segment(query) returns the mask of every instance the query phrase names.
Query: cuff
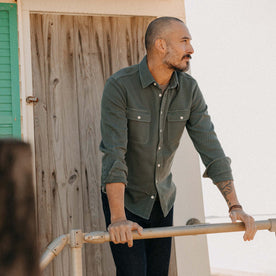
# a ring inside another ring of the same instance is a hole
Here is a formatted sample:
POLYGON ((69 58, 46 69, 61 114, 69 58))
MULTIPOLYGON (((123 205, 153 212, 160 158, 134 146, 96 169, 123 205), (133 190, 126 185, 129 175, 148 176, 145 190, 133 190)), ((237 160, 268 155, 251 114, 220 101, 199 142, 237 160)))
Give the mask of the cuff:
POLYGON ((105 192, 105 188, 106 184, 113 183, 125 183, 123 184, 127 185, 127 167, 123 162, 116 160, 118 161, 115 161, 110 170, 107 176, 103 179, 102 184, 102 191, 105 192))
POLYGON ((224 158, 219 158, 214 160, 207 166, 205 171, 203 175, 203 177, 207 178, 208 177, 212 179, 213 183, 216 183, 225 181, 229 180, 233 180, 232 171, 230 166, 231 162, 231 159, 228 157, 222 157, 224 158))

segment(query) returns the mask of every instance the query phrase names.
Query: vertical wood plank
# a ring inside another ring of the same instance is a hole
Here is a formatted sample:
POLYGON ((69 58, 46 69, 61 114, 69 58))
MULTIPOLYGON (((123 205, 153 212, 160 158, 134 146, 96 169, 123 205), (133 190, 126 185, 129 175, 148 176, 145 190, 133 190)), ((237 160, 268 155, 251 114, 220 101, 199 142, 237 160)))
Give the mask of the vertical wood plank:
MULTIPOLYGON (((39 250, 41 255, 46 246, 53 238, 51 218, 52 207, 51 206, 51 193, 49 169, 49 153, 48 149, 49 139, 48 135, 47 100, 47 93, 45 85, 46 84, 45 59, 44 36, 43 38, 44 33, 42 19, 41 15, 31 15, 30 19, 31 31, 32 60, 33 74, 33 90, 35 94, 39 99, 39 100, 34 109, 34 121, 36 168, 36 190, 37 204, 36 208, 38 217, 37 218, 38 240, 39 250)), ((53 275, 53 267, 49 266, 45 271, 45 275, 53 275)))
MULTIPOLYGON (((53 31, 51 34, 52 37, 51 44, 48 40, 48 46, 49 52, 47 53, 48 61, 49 78, 47 83, 49 87, 48 91, 49 103, 48 120, 51 124, 48 128, 52 142, 49 146, 50 152, 50 168, 52 192, 52 227, 54 236, 58 236, 64 233, 68 233, 72 229, 83 229, 82 190, 81 182, 79 134, 77 96, 74 57, 73 28, 73 16, 45 15, 45 22, 50 22, 53 31)), ((65 252, 61 256, 62 260, 55 260, 54 265, 55 275, 70 275, 70 257, 68 253, 68 247, 65 252)))
MULTIPOLYGON (((75 17, 74 22, 74 33, 76 68, 77 89, 78 97, 78 111, 81 155, 81 167, 83 191, 84 231, 88 232, 106 228, 105 227, 104 221, 101 209, 100 193, 101 155, 99 150, 100 136, 100 107, 101 95, 104 83, 102 71, 99 69, 100 67, 97 49, 95 45, 93 22, 92 18, 86 17, 75 17)), ((84 258, 89 265, 86 268, 86 275, 114 275, 115 273, 112 257, 109 251, 108 244, 102 245, 89 245, 85 246, 85 253, 84 258)))

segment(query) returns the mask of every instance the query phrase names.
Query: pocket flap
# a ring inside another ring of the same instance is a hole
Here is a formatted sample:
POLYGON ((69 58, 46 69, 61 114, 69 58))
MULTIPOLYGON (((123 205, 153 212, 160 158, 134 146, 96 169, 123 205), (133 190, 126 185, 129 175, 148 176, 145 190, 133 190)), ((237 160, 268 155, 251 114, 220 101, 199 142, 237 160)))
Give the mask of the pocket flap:
POLYGON ((190 112, 187 108, 186 110, 179 110, 169 111, 167 117, 168 121, 187 121, 189 118, 190 112))
POLYGON ((151 116, 149 111, 141 110, 131 109, 127 109, 127 117, 128 119, 143 122, 150 122, 151 120, 151 116))

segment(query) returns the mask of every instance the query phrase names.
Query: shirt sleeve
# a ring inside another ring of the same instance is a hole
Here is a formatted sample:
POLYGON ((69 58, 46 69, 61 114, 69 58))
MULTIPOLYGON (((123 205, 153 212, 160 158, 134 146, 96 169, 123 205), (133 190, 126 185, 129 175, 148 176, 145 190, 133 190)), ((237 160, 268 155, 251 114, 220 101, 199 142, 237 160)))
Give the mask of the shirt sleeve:
POLYGON ((202 94, 197 84, 196 84, 194 88, 194 92, 190 116, 186 126, 189 134, 191 138, 196 149, 200 155, 203 162, 206 168, 203 177, 208 177, 212 179, 213 183, 216 183, 228 180, 233 180, 232 172, 230 167, 231 159, 228 157, 226 157, 220 143, 214 130, 214 127, 207 110, 207 106, 205 102, 202 94))
POLYGON ((102 190, 105 191, 106 184, 111 183, 116 183, 120 182, 127 185, 127 168, 125 160, 125 156, 127 149, 127 128, 126 105, 126 99, 124 89, 120 86, 116 80, 111 77, 107 80, 102 97, 101 108, 101 130, 102 140, 100 145, 100 149, 103 153, 102 162, 102 190))

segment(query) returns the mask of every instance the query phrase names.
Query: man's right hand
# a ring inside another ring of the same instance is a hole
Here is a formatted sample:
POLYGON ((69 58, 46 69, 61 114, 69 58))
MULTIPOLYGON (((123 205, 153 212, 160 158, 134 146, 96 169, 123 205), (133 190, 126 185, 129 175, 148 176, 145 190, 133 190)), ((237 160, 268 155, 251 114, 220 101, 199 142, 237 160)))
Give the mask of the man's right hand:
POLYGON ((128 243, 128 247, 132 247, 133 245, 133 241, 132 230, 137 230, 138 234, 142 235, 143 228, 138 224, 134 222, 125 219, 113 222, 109 225, 107 229, 109 232, 111 241, 116 244, 120 243, 125 244, 123 243, 128 243))

